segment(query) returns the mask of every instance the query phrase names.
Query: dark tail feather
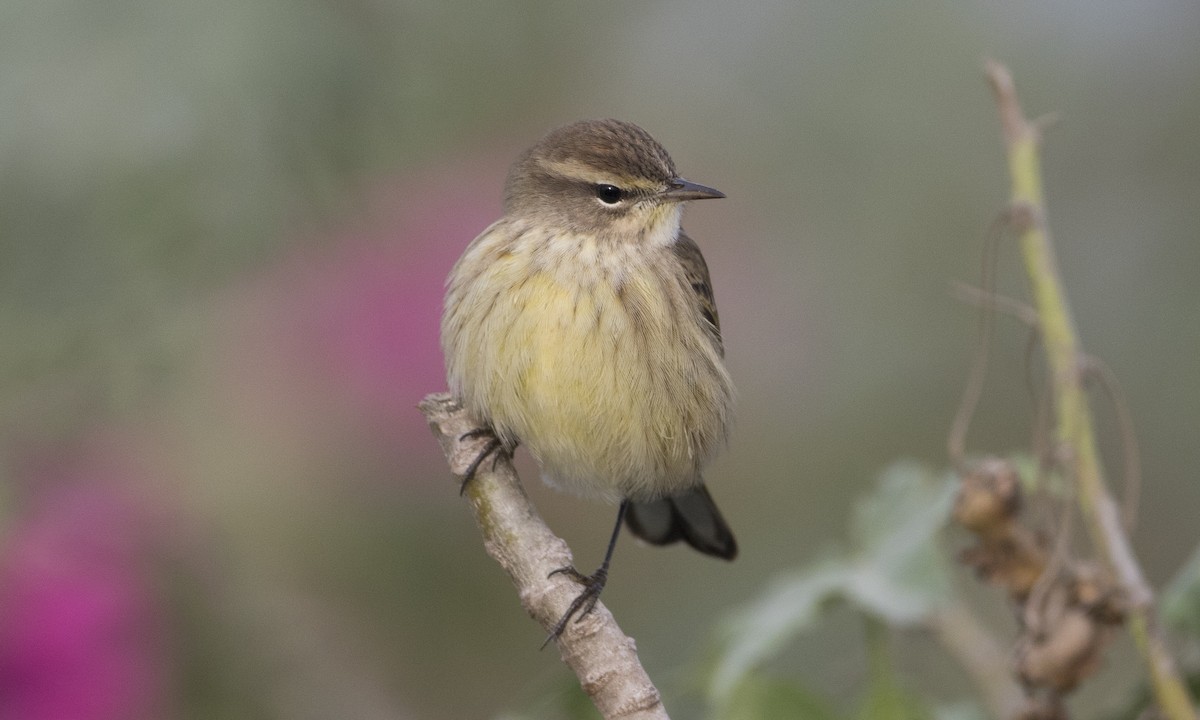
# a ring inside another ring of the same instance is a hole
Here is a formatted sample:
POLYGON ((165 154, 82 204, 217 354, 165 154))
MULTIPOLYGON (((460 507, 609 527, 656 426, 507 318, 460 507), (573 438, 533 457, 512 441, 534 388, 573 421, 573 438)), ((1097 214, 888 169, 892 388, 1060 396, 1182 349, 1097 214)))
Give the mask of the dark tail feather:
POLYGON ((664 545, 683 540, 702 553, 729 560, 735 559, 737 552, 737 545, 732 533, 703 484, 686 493, 649 502, 630 502, 625 519, 628 527, 634 535, 652 544, 664 545))

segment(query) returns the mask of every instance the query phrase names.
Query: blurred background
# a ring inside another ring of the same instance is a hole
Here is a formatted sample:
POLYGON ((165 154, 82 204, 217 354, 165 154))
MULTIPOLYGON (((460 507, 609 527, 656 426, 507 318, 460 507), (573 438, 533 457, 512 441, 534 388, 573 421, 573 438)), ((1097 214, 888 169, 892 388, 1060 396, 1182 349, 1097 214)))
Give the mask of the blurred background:
MULTIPOLYGON (((808 562, 842 539, 850 508, 888 462, 903 456, 943 468, 945 441, 977 337, 977 311, 951 295, 951 281, 978 282, 984 236, 1009 187, 997 119, 980 69, 986 56, 1009 63, 1028 114, 1060 113, 1044 144, 1048 202, 1063 273, 1084 342, 1122 379, 1141 442, 1145 481, 1135 545, 1153 585, 1166 584, 1195 547, 1200 465, 1200 286, 1200 4, 1187 0, 889 4, 684 2, 572 4, 540 0, 500 3, 285 0, 109 0, 0 3, 0 710, 6 718, 300 717, 424 718, 563 717, 575 682, 521 608, 505 575, 490 559, 415 403, 445 386, 437 335, 443 277, 468 242, 498 215, 507 163, 550 128, 579 118, 612 116, 640 123, 669 149, 684 177, 723 189, 729 200, 690 207, 683 222, 707 254, 721 313, 729 364, 740 391, 736 434, 709 473, 709 486, 738 535, 743 554, 732 564, 622 541, 605 597, 672 706, 703 715, 693 679, 718 623, 782 570, 808 562)), ((969 445, 975 452, 1028 449, 1033 403, 1023 381, 1028 330, 1001 319, 987 390, 969 445)), ((780 667, 835 696, 863 680, 857 623, 836 613, 788 652, 780 667)), ((524 455, 517 456, 532 499, 586 569, 599 561, 615 509, 545 490, 524 455)), ((966 681, 919 636, 904 640, 906 682, 953 698, 971 693, 966 681)), ((1124 640, 1081 705, 1099 709, 1137 684, 1124 640)), ((1001 291, 1021 297, 1026 289, 1014 247, 1004 243, 998 272, 1001 291)), ((1098 397, 1105 441, 1116 448, 1113 414, 1098 397)), ((1001 632, 1006 609, 991 596, 1001 632)))

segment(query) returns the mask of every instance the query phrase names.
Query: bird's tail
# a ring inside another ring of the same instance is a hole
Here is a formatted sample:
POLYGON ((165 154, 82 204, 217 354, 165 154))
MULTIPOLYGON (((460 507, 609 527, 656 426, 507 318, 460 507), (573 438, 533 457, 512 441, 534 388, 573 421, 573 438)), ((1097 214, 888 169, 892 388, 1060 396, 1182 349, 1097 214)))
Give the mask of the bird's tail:
POLYGON ((683 540, 695 549, 705 554, 729 560, 735 559, 737 552, 737 545, 732 533, 704 485, 699 485, 685 493, 649 502, 631 501, 625 516, 626 523, 633 534, 651 544, 664 545, 683 540))

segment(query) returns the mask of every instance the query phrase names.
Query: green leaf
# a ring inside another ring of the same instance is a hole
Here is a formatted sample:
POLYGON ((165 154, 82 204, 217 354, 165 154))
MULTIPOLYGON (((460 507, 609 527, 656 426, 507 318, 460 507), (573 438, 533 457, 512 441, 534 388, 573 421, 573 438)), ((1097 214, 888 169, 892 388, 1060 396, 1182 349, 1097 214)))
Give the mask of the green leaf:
POLYGON ((858 716, 859 720, 932 720, 932 715, 917 696, 911 693, 895 682, 894 677, 886 680, 873 680, 860 708, 858 716))
POLYGON ((1184 566, 1163 592, 1161 600, 1161 613, 1166 624, 1179 632, 1190 635, 1194 640, 1200 639, 1200 546, 1198 546, 1184 566))
POLYGON ((752 668, 775 654, 796 634, 811 624, 821 603, 844 585, 847 569, 845 563, 832 558, 826 558, 807 569, 778 576, 760 597, 739 610, 728 619, 721 629, 721 643, 723 650, 712 676, 709 693, 718 705, 724 705, 733 691, 752 668))
POLYGON ((936 542, 937 535, 946 523, 957 487, 952 478, 936 481, 929 470, 915 463, 902 461, 891 465, 881 476, 877 490, 857 503, 851 527, 856 549, 853 572, 845 589, 847 596, 860 607, 893 623, 906 624, 917 622, 928 614, 950 592, 950 571, 945 554, 936 542))
POLYGON ((839 720, 839 716, 824 698, 804 688, 776 679, 757 676, 750 676, 738 686, 725 705, 715 715, 716 720, 772 720, 785 717, 789 720, 839 720))
POLYGON ((851 523, 851 536, 864 552, 878 554, 882 559, 890 554, 902 555, 915 546, 925 543, 944 524, 953 496, 954 485, 949 482, 936 483, 929 469, 913 461, 899 461, 886 468, 879 478, 875 491, 859 500, 855 508, 851 523))
POLYGON ((905 689, 898 680, 889 650, 890 629, 877 619, 867 618, 867 633, 868 655, 870 667, 870 684, 860 707, 858 720, 931 720, 931 714, 919 698, 905 689))
POLYGON ((941 704, 935 707, 932 714, 934 720, 988 720, 988 715, 978 703, 970 700, 959 701, 941 704))
POLYGON ((710 680, 709 695, 720 707, 753 669, 775 655, 816 620, 822 604, 833 598, 844 598, 873 617, 897 624, 909 624, 924 618, 950 590, 948 561, 935 540, 948 516, 957 485, 948 478, 937 482, 930 471, 913 462, 898 462, 883 472, 876 491, 858 502, 850 527, 855 549, 849 558, 841 554, 829 554, 805 568, 779 575, 759 597, 734 613, 722 627, 720 638, 721 652, 710 680))

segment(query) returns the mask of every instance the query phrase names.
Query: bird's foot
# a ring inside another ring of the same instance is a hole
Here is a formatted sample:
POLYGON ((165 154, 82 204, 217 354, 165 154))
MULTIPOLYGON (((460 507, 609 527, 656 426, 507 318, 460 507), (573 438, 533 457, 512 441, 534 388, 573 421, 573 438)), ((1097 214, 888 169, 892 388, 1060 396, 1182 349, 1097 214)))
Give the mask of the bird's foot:
POLYGON ((606 567, 601 567, 591 575, 584 575, 571 566, 567 566, 550 572, 549 577, 559 574, 565 575, 575 582, 583 586, 582 592, 576 597, 563 615, 555 625, 543 644, 542 649, 551 641, 560 637, 571 618, 575 616, 575 621, 579 622, 593 611, 606 584, 608 571, 606 567))
POLYGON ((493 470, 501 454, 505 452, 503 444, 490 427, 482 427, 466 432, 459 436, 459 441, 481 437, 490 437, 490 439, 476 456, 465 472, 460 487, 460 496, 464 493, 468 484, 474 477, 480 465, 489 455, 493 455, 493 470))

